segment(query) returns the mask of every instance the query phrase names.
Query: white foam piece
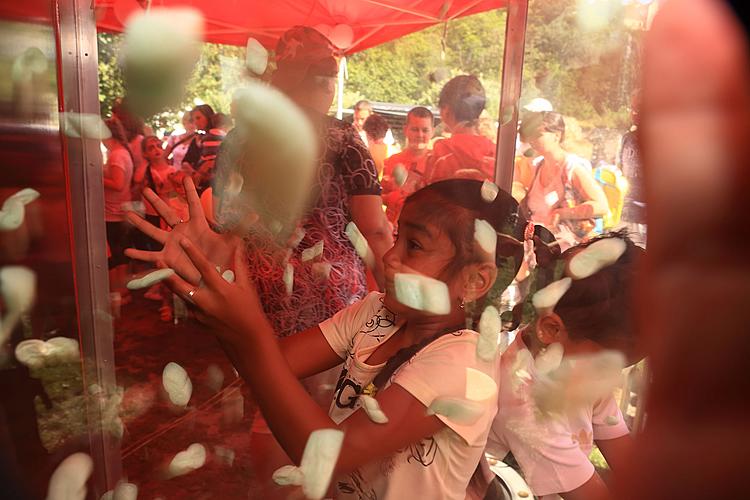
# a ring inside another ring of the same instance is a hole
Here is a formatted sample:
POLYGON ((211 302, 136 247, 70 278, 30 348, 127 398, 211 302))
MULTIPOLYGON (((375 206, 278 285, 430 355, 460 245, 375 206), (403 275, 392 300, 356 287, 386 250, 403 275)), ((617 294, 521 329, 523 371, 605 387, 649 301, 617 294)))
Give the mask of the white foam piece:
POLYGON ((25 216, 25 209, 23 204, 17 200, 7 200, 3 203, 3 207, 0 211, 0 231, 12 231, 19 228, 23 223, 25 216))
POLYGON ((505 331, 501 331, 498 337, 498 348, 497 346, 498 351, 502 356, 505 352, 509 346, 510 342, 510 337, 509 333, 505 331))
POLYGON ((537 377, 532 384, 532 396, 537 406, 543 414, 562 414, 592 405, 599 399, 610 396, 615 388, 621 383, 622 371, 625 365, 625 358, 622 353, 615 351, 602 351, 594 354, 566 357, 557 369, 544 376, 537 377))
POLYGON ((229 171, 228 178, 223 191, 224 196, 231 198, 235 197, 239 195, 244 185, 244 179, 242 175, 238 172, 234 171, 229 171))
POLYGON ((32 188, 24 188, 7 198, 6 201, 11 200, 21 202, 24 206, 34 201, 40 197, 40 193, 32 188))
POLYGON ((46 500, 85 500, 87 493, 87 489, 86 484, 93 470, 93 461, 89 455, 84 453, 76 453, 69 456, 62 461, 55 470, 52 475, 49 482, 46 500))
POLYGON ((498 390, 497 384, 492 377, 479 370, 467 366, 466 371, 466 384, 465 395, 467 400, 474 401, 484 401, 497 396, 498 390))
POLYGON ((551 311, 568 290, 572 283, 571 278, 567 277, 554 282, 535 293, 532 298, 532 303, 537 311, 551 311))
POLYGON ((497 357, 499 340, 497 336, 501 333, 502 325, 499 312, 495 307, 490 305, 485 308, 480 317, 479 326, 479 334, 476 351, 478 358, 485 361, 492 361, 497 357))
POLYGON ((170 400, 174 405, 183 407, 187 405, 192 394, 192 383, 186 371, 178 363, 170 362, 164 368, 162 376, 162 383, 164 388, 167 393, 170 400))
POLYGON ((381 409, 378 402, 374 397, 364 394, 359 396, 361 400, 362 406, 365 412, 372 422, 380 424, 384 424, 388 422, 388 418, 381 409))
POLYGON ((535 370, 540 375, 545 375, 557 369, 562 362, 564 351, 562 344, 556 342, 549 345, 535 357, 535 370))
POLYGON ((130 280, 126 285, 129 290, 134 290, 147 288, 166 279, 175 274, 174 270, 170 268, 166 268, 153 271, 141 277, 130 280))
POLYGON ((620 421, 619 417, 614 415, 611 415, 606 417, 605 422, 607 425, 612 426, 617 425, 620 421))
POLYGON ((215 446, 214 451, 215 455, 227 465, 232 468, 235 458, 235 454, 234 450, 221 446, 215 446))
POLYGON ((214 392, 218 392, 222 388, 224 380, 224 374, 222 370, 215 364, 210 364, 206 371, 207 380, 207 384, 214 392))
POLYGON ((74 362, 79 360, 80 353, 78 340, 65 337, 55 337, 46 341, 47 347, 47 359, 52 358, 58 361, 65 362, 74 362))
POLYGON ((403 164, 400 163, 395 166, 392 174, 396 184, 400 187, 404 185, 408 177, 408 172, 403 164))
POLYGON ((568 275, 574 279, 583 279, 591 276, 602 269, 617 262, 627 249, 627 245, 625 241, 620 238, 611 237, 597 240, 592 243, 574 255, 570 260, 567 267, 568 275))
POLYGON ((283 275, 283 282, 285 285, 287 295, 291 296, 293 291, 294 277, 294 268, 291 263, 287 263, 283 275))
POLYGON ((259 76, 264 74, 268 65, 269 55, 268 50, 257 40, 251 37, 247 39, 246 48, 246 66, 254 74, 259 76))
POLYGON ((116 485, 115 489, 107 492, 99 499, 101 500, 137 500, 138 488, 135 484, 122 481, 116 485))
POLYGON ((499 187, 493 183, 485 180, 482 184, 480 191, 482 199, 487 203, 491 203, 495 200, 499 193, 499 187))
POLYGON ((306 497, 315 500, 323 498, 327 492, 338 457, 343 443, 344 435, 343 431, 336 429, 319 429, 310 433, 301 461, 300 468, 303 474, 302 490, 306 497))
POLYGON ((15 352, 16 359, 22 364, 30 368, 39 368, 43 366, 46 360, 47 348, 46 342, 38 339, 31 339, 20 342, 16 347, 15 352))
POLYGON ((552 191, 548 193, 547 193, 544 197, 545 202, 548 206, 553 207, 559 202, 559 196, 557 192, 558 191, 552 191))
POLYGON ((235 281, 235 272, 230 269, 228 269, 221 273, 222 278, 229 283, 234 283, 235 281))
POLYGON ((497 233, 490 223, 482 219, 474 219, 474 238, 484 252, 491 255, 494 259, 497 242, 497 233))
POLYGON ((4 312, 0 326, 0 346, 4 345, 16 326, 23 316, 30 311, 33 306, 36 295, 36 274, 30 269, 23 266, 7 266, 0 269, 0 292, 4 305, 4 312))
POLYGON ((200 468, 205 464, 206 458, 206 451, 204 446, 199 443, 192 443, 187 449, 176 454, 169 464, 168 471, 171 477, 183 475, 191 472, 200 468))
POLYGON ((356 224, 352 221, 347 224, 345 229, 345 233, 354 247, 355 250, 368 268, 374 268, 375 264, 375 257, 367 241, 360 231, 356 224))
POLYGON ((60 121, 63 125, 64 132, 67 136, 75 138, 85 138, 97 140, 103 140, 111 138, 111 132, 99 114, 68 112, 61 112, 60 121))
POLYGON ((428 406, 427 415, 441 415, 453 421, 462 425, 474 425, 486 410, 485 405, 480 402, 448 397, 438 397, 428 406))
POLYGON ((396 273, 394 277, 394 286, 397 300, 408 307, 438 315, 450 314, 451 306, 449 291, 447 285, 443 282, 426 276, 409 273, 396 273))
POLYGON ((274 471, 272 475, 272 478, 275 483, 281 486, 293 485, 297 486, 302 485, 304 476, 302 470, 298 467, 291 465, 285 465, 274 471))
POLYGON ((332 269, 332 265, 327 262, 316 262, 312 264, 312 272, 314 276, 323 281, 328 280, 332 269))
POLYGON ((324 241, 320 240, 313 246, 302 251, 301 256, 301 261, 306 262, 315 259, 323 254, 324 246, 324 241))
POLYGON ((306 232, 303 228, 297 227, 291 237, 288 244, 289 248, 293 249, 297 247, 305 236, 306 232))
POLYGON ((147 11, 138 11, 128 18, 125 28, 125 38, 122 50, 122 54, 127 62, 150 65, 160 63, 169 67, 185 65, 192 66, 197 58, 202 40, 203 26, 203 16, 197 9, 181 7, 173 8, 153 7, 147 11))

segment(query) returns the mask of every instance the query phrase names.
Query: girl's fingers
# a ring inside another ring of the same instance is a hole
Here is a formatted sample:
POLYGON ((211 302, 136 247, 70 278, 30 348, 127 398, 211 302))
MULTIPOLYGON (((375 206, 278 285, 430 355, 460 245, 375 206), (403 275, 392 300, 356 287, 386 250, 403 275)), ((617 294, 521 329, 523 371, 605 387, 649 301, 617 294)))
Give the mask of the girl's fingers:
POLYGON ((223 281, 214 264, 207 259, 199 248, 191 243, 189 239, 183 238, 180 242, 183 249, 193 264, 201 274, 204 281, 210 288, 218 288, 223 282, 223 281))
POLYGON ((188 203, 190 219, 193 220, 205 220, 205 217, 201 203, 200 198, 197 193, 193 180, 190 176, 186 176, 183 180, 183 186, 184 186, 188 203))
POLYGON ((173 227, 182 221, 180 218, 172 208, 168 205, 155 193, 149 188, 144 188, 143 194, 147 201, 151 203, 154 208, 170 227, 173 227))
POLYGON ((176 294, 182 299, 199 307, 201 307, 201 300, 205 298, 206 290, 201 290, 200 286, 193 285, 176 274, 175 274, 164 280, 164 283, 176 294), (204 297, 199 296, 201 291, 204 291, 204 297))
POLYGON ((133 212, 128 212, 126 215, 127 220, 139 230, 154 240, 162 244, 166 243, 167 236, 167 232, 160 229, 133 212))
POLYGON ((157 262, 159 259, 159 252, 144 251, 132 248, 125 249, 125 255, 133 259, 142 261, 147 262, 157 262))

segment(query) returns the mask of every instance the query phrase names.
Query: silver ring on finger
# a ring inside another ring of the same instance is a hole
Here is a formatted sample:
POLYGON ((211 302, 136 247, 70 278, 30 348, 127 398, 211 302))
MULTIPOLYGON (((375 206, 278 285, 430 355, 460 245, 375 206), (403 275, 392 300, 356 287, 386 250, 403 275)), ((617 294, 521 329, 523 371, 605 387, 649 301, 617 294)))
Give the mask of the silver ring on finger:
POLYGON ((185 222, 181 217, 177 222, 171 225, 171 228, 175 228, 176 226, 185 222))
POLYGON ((198 289, 199 288, 192 288, 187 294, 189 299, 192 301, 194 296, 196 293, 198 289))

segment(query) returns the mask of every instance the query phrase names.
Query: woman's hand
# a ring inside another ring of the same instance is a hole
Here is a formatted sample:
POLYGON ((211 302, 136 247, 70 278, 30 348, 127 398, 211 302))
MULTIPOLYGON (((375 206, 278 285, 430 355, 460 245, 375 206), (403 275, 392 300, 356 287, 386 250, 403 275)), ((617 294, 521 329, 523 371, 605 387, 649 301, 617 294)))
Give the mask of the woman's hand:
POLYGON ((127 249, 125 254, 134 259, 155 263, 163 267, 173 268, 185 281, 197 286, 201 278, 200 273, 185 253, 179 242, 184 238, 189 238, 214 264, 224 268, 229 264, 237 241, 236 237, 217 234, 208 225, 192 179, 186 176, 183 181, 189 208, 189 221, 183 221, 172 208, 147 187, 143 194, 159 214, 172 229, 168 231, 157 228, 133 212, 127 214, 128 220, 147 236, 164 245, 160 251, 145 251, 134 249, 127 249))
POLYGON ((166 280, 167 285, 180 297, 196 306, 199 311, 198 316, 201 321, 214 329, 218 336, 232 345, 245 338, 241 333, 251 330, 261 322, 266 320, 256 291, 247 274, 244 253, 238 246, 234 253, 233 266, 235 281, 231 284, 222 277, 213 262, 209 261, 201 250, 187 238, 182 238, 179 244, 192 264, 200 275, 200 285, 196 286, 174 274, 166 280))

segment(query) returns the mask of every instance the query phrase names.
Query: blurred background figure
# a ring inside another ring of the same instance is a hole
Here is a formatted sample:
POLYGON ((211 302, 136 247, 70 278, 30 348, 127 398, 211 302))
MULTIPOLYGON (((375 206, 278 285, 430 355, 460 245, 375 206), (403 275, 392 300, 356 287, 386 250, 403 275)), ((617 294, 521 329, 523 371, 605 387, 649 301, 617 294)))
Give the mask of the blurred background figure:
POLYGON ((183 159, 182 168, 197 170, 202 153, 203 136, 210 130, 212 122, 215 112, 211 106, 206 104, 202 104, 195 107, 191 112, 191 120, 196 133, 193 136, 183 159))
POLYGON ((621 221, 628 230, 636 244, 645 248, 647 238, 645 194, 643 184, 640 148, 638 137, 638 129, 640 118, 640 111, 641 93, 638 89, 631 97, 631 129, 623 135, 618 158, 618 165, 623 175, 628 182, 628 188, 624 198, 621 221))
POLYGON ((365 121, 363 126, 367 139, 366 143, 374 161, 379 178, 382 178, 385 160, 389 157, 389 147, 384 141, 389 128, 388 122, 380 115, 373 113, 365 121))
POLYGON ((405 198, 424 185, 426 162, 429 151, 430 142, 434 134, 434 118, 432 112, 428 109, 422 106, 413 108, 408 112, 404 129, 404 135, 406 139, 406 148, 401 152, 388 157, 385 162, 382 180, 384 202, 387 208, 386 214, 390 222, 395 225, 405 198), (395 171, 399 165, 404 170, 401 172, 395 171), (403 174, 407 175, 405 179, 396 179, 403 174))
POLYGON ((195 131, 190 111, 185 111, 182 116, 181 121, 182 129, 178 128, 169 135, 167 142, 166 156, 169 158, 172 165, 177 168, 181 168, 185 156, 192 141, 195 131))
POLYGON ((441 90, 438 103, 441 119, 450 133, 450 137, 435 142, 426 167, 426 180, 427 184, 450 178, 467 178, 481 180, 494 180, 495 160, 495 144, 479 132, 479 120, 486 103, 485 89, 475 75, 460 75, 450 80, 441 90))
POLYGON ((565 121, 561 114, 553 112, 527 113, 521 127, 521 140, 528 143, 540 156, 534 160, 535 174, 522 205, 530 220, 549 229, 559 241, 563 250, 590 237, 596 228, 595 218, 604 216, 609 210, 608 202, 603 190, 594 178, 590 161, 566 151, 562 145, 565 139, 565 121))
MULTIPOLYGON (((520 203, 524 199, 529 189, 534 178, 535 168, 532 160, 538 155, 529 144, 521 140, 519 132, 516 144, 516 155, 514 163, 514 171, 512 189, 512 196, 520 203)), ((541 98, 534 98, 523 109, 519 121, 519 128, 525 117, 531 117, 530 113, 553 112, 553 106, 548 100, 541 98)))
POLYGON ((366 100, 361 100, 354 104, 353 120, 352 123, 355 129, 364 143, 368 146, 368 140, 367 135, 364 129, 364 124, 367 119, 373 112, 371 103, 366 100))

